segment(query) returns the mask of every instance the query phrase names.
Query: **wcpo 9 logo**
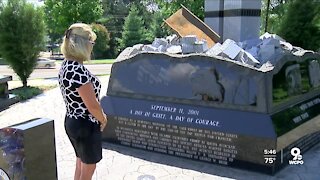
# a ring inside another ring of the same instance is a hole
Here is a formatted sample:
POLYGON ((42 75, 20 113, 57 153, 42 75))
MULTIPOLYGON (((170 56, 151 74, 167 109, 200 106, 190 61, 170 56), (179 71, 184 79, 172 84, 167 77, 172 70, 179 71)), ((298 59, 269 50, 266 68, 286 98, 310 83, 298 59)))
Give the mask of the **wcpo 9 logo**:
POLYGON ((289 164, 297 165, 300 164, 302 165, 304 162, 302 159, 302 157, 300 149, 296 147, 295 147, 291 149, 291 154, 293 157, 293 159, 291 160, 289 160, 289 164))
POLYGON ((0 167, 0 180, 10 180, 8 176, 5 171, 3 171, 0 167))

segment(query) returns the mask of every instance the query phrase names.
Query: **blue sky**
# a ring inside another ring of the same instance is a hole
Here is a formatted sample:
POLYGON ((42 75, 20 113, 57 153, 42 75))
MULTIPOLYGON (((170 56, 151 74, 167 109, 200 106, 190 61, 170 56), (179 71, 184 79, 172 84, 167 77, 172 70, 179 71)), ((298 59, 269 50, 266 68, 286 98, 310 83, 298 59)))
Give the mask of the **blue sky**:
MULTIPOLYGON (((36 6, 40 6, 44 4, 44 1, 42 0, 26 0, 27 2, 35 4, 36 6)), ((3 2, 6 2, 8 0, 3 0, 3 2)))
POLYGON ((26 1, 34 4, 37 5, 43 5, 43 2, 45 1, 39 2, 39 0, 28 0, 26 1))

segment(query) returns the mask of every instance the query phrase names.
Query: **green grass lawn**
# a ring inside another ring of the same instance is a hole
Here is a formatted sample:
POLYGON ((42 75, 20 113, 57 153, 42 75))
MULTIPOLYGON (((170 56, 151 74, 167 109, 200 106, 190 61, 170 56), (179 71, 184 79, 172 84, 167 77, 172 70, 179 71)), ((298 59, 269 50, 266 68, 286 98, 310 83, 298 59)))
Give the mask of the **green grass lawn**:
POLYGON ((85 61, 84 64, 113 64, 115 60, 116 59, 102 59, 100 60, 95 60, 85 61))

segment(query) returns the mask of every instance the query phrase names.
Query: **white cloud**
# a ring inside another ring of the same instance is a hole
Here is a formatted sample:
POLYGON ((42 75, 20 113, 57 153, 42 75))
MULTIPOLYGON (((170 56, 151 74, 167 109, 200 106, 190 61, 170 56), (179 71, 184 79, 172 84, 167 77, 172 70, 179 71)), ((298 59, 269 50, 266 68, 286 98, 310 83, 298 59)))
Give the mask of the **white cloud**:
POLYGON ((37 6, 41 6, 44 5, 44 1, 42 0, 27 0, 27 2, 31 3, 37 6))
MULTIPOLYGON (((26 2, 34 4, 36 6, 40 6, 44 5, 44 0, 26 0, 26 2)), ((3 0, 4 4, 5 3, 9 0, 3 0)))

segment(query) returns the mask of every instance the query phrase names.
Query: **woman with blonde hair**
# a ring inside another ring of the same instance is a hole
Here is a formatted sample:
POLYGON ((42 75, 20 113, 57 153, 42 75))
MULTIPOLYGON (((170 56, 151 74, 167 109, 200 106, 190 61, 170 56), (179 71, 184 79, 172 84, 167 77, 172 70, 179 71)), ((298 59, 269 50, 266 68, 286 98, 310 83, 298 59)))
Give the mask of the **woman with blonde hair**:
POLYGON ((75 23, 66 30, 62 45, 61 46, 61 50, 65 57, 65 59, 61 65, 58 77, 60 89, 66 106, 65 129, 69 139, 75 151, 76 157, 76 167, 74 177, 75 180, 90 180, 96 168, 96 164, 102 159, 102 154, 101 133, 105 127, 107 122, 107 117, 104 113, 100 105, 99 98, 101 86, 100 82, 87 68, 83 66, 83 62, 89 60, 97 34, 94 33, 89 25, 81 23, 75 23))

